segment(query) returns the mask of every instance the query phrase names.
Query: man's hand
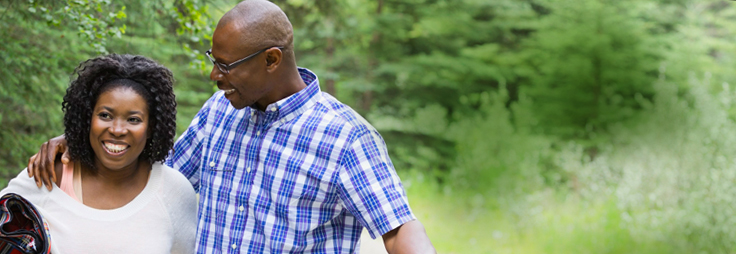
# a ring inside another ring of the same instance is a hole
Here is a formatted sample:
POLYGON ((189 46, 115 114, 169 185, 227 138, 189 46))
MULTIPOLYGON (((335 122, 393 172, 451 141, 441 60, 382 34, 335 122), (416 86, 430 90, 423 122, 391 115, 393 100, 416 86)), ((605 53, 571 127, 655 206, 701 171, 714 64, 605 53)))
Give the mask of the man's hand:
POLYGON ((59 153, 63 153, 60 161, 64 164, 68 164, 70 161, 67 147, 67 143, 64 135, 61 135, 43 143, 39 152, 30 158, 27 169, 29 177, 33 177, 38 187, 41 188, 42 184, 46 186, 50 192, 54 186, 51 183, 56 181, 56 175, 54 167, 56 157, 59 153))
POLYGON ((422 224, 417 219, 406 223, 387 233, 382 236, 387 252, 391 254, 404 253, 437 253, 430 241, 422 224))

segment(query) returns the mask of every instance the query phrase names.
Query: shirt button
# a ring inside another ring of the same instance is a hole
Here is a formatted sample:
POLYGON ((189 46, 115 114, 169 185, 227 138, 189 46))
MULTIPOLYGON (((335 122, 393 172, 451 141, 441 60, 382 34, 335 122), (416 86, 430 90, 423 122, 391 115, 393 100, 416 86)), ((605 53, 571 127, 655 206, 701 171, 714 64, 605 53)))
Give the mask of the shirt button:
POLYGON ((244 211, 244 207, 242 206, 240 206, 239 209, 239 211, 244 211))
POLYGON ((215 162, 213 161, 209 163, 210 168, 211 167, 214 167, 215 166, 215 162))
POLYGON ((278 110, 276 109, 278 108, 275 107, 271 108, 271 110, 272 112, 278 110))
POLYGON ((260 131, 257 131, 256 135, 260 135, 260 131))
POLYGON ((245 170, 249 173, 251 170, 251 168, 249 167, 245 170))
POLYGON ((233 244, 232 247, 234 249, 236 249, 237 248, 236 244, 233 244))

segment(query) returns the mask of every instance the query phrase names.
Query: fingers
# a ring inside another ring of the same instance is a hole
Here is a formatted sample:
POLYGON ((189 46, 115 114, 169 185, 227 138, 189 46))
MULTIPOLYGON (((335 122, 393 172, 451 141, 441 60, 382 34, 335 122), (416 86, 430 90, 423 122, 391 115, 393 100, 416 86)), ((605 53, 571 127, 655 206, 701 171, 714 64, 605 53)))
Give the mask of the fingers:
POLYGON ((36 154, 31 157, 32 161, 33 160, 30 164, 28 168, 29 177, 33 177, 36 184, 38 188, 41 188, 41 184, 40 179, 38 175, 39 161, 40 159, 39 154, 36 154))
POLYGON ((63 154, 62 155, 61 160, 63 164, 69 164, 70 160, 70 156, 68 150, 65 150, 63 154))
POLYGON ((27 168, 27 172, 29 177, 33 177, 33 164, 34 160, 36 157, 35 153, 34 155, 30 157, 27 168))
POLYGON ((38 187, 39 187, 40 189, 43 184, 44 174, 47 162, 46 160, 47 156, 46 153, 47 155, 48 142, 44 142, 41 147, 36 159, 37 159, 36 165, 34 173, 34 178, 38 187))
MULTIPOLYGON (((66 165, 67 164, 71 161, 69 157, 69 151, 66 146, 66 138, 62 135, 60 141, 59 139, 56 143, 54 154, 63 153, 61 156, 61 163, 66 165)), ((51 169, 51 180, 52 178, 55 183, 56 181, 56 170, 51 169)), ((56 157, 55 154, 54 157, 56 157)))
POLYGON ((50 192, 53 188, 53 183, 57 181, 55 170, 55 161, 57 154, 63 152, 61 162, 64 164, 68 164, 71 162, 66 145, 66 141, 64 135, 56 137, 42 144, 40 151, 29 159, 28 172, 29 177, 33 177, 38 187, 41 188, 41 185, 45 185, 50 192))
POLYGON ((47 170, 42 170, 44 169, 40 170, 39 169, 38 175, 40 176, 41 180, 48 190, 51 191, 52 187, 49 182, 48 179, 49 179, 47 170))
POLYGON ((42 161, 38 170, 37 174, 41 179, 42 184, 44 185, 50 190, 48 182, 48 169, 50 166, 49 160, 53 163, 54 157, 50 158, 50 156, 54 156, 56 155, 51 155, 51 152, 47 151, 50 149, 48 142, 47 142, 43 144, 40 157, 42 161))

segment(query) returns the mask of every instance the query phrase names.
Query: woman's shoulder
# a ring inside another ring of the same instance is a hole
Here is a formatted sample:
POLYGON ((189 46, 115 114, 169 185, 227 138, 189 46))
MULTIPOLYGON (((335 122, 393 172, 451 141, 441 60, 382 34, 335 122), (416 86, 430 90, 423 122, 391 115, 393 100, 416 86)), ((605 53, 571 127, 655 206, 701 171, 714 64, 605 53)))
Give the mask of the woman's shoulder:
POLYGON ((177 187, 187 187, 193 189, 192 185, 186 177, 178 171, 164 164, 160 163, 156 163, 152 166, 161 171, 161 176, 165 185, 173 185, 177 187))
POLYGON ((161 182, 161 190, 164 195, 168 198, 187 199, 191 199, 196 200, 196 193, 195 193, 192 185, 186 177, 178 171, 171 168, 161 163, 156 163, 152 165, 154 170, 160 170, 161 182))
POLYGON ((161 184, 159 195, 159 200, 166 209, 173 222, 178 223, 182 221, 187 221, 194 222, 196 215, 197 197, 191 183, 179 172, 171 168, 160 163, 155 163, 153 166, 153 170, 160 170, 161 184))
POLYGON ((27 169, 24 169, 14 178, 9 181, 7 187, 6 187, 0 191, 0 196, 4 195, 8 193, 15 193, 22 196, 28 200, 33 203, 37 202, 46 197, 49 192, 45 187, 39 188, 36 184, 34 179, 28 176, 27 169))

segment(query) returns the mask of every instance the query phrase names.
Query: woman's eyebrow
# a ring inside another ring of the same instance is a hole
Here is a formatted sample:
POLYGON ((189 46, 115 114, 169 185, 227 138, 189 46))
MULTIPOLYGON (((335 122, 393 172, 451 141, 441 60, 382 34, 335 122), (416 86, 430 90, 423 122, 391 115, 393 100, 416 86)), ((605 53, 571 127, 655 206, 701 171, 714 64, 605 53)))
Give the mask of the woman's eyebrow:
MULTIPOLYGON (((132 110, 127 112, 129 113, 127 114, 143 114, 143 112, 142 111, 132 110)), ((102 108, 106 110, 111 112, 115 112, 116 111, 112 108, 106 106, 102 106, 102 108)))

